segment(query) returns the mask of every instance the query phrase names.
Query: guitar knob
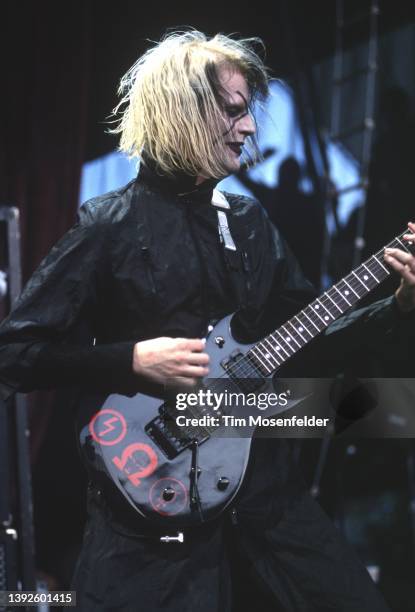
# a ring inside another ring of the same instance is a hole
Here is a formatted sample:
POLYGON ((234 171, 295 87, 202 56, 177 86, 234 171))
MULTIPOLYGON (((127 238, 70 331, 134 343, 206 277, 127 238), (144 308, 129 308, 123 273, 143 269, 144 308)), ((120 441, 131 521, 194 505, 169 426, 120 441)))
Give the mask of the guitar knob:
POLYGON ((225 343, 225 339, 221 336, 217 336, 216 338, 215 336, 215 344, 220 348, 222 348, 223 347, 225 343))
POLYGON ((175 496, 175 492, 173 488, 169 487, 168 487, 164 489, 162 494, 163 500, 167 502, 171 501, 174 497, 175 496))
POLYGON ((217 483, 217 488, 221 491, 222 491, 226 490, 229 485, 230 482, 228 478, 226 477, 220 477, 217 483))

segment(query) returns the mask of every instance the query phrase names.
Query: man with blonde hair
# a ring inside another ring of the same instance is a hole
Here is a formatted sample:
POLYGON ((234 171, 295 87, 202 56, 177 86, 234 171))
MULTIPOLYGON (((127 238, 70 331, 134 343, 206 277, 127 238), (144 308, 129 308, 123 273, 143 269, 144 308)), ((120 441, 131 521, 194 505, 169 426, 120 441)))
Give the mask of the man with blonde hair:
MULTIPOLYGON (((140 391, 162 396, 167 386, 191 387, 210 371, 204 340, 208 325, 235 310, 241 311, 235 329, 245 338, 259 338, 292 315, 314 297, 313 289, 258 203, 248 198, 216 191, 218 180, 240 169, 242 155, 248 163, 255 161, 256 151, 253 103, 268 93, 268 74, 251 41, 219 35, 209 38, 196 31, 169 34, 142 56, 121 81, 122 100, 115 113, 121 118, 113 131, 121 134, 121 150, 140 159, 139 177, 123 188, 86 202, 80 210, 78 223, 58 243, 29 282, 14 311, 0 328, 0 390, 5 400, 15 392, 47 387, 66 386, 125 393, 140 391), (219 235, 217 209, 212 203, 219 202, 226 218, 226 232, 219 235)), ((159 530, 143 521, 123 500, 108 497, 104 488, 91 483, 89 494, 89 518, 74 580, 79 610, 229 612, 232 608, 232 557, 242 557, 257 589, 261 609, 300 611, 382 612, 388 610, 363 568, 307 492, 296 473, 286 440, 254 440, 247 476, 231 511, 204 525, 185 530, 184 544, 161 544, 159 530)), ((326 334, 328 347, 335 347, 337 337, 342 343, 342 355, 349 354, 362 337, 382 339, 415 305, 415 261, 411 255, 395 249, 387 255, 389 264, 403 275, 397 296, 355 313, 326 334)), ((244 602, 234 599, 233 610, 245 610, 244 602)))

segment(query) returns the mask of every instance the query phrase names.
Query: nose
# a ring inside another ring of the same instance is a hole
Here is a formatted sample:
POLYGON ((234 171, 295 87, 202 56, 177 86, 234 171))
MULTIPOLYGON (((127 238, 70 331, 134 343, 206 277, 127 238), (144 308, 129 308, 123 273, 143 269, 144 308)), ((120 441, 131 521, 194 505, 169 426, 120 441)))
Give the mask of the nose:
POLYGON ((240 119, 238 123, 238 131, 246 137, 247 136, 252 135, 255 133, 256 129, 255 123, 250 113, 247 113, 247 114, 240 118, 240 119))

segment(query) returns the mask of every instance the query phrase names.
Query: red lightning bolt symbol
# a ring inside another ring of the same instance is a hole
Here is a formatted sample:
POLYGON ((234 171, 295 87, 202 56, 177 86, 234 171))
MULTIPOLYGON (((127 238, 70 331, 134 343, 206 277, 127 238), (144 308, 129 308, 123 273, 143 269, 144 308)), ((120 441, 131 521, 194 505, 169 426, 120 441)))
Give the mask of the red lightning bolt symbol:
POLYGON ((111 423, 118 421, 118 417, 112 417, 108 419, 102 423, 108 427, 97 434, 101 437, 115 429, 114 425, 111 423))

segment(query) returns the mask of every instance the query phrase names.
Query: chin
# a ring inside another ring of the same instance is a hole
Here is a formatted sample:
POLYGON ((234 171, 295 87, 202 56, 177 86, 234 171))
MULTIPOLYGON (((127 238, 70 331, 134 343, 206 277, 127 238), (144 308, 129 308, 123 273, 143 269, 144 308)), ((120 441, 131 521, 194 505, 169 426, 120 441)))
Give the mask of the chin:
POLYGON ((239 171, 241 167, 241 163, 239 159, 235 160, 229 160, 226 165, 226 169, 228 174, 233 174, 239 171))

